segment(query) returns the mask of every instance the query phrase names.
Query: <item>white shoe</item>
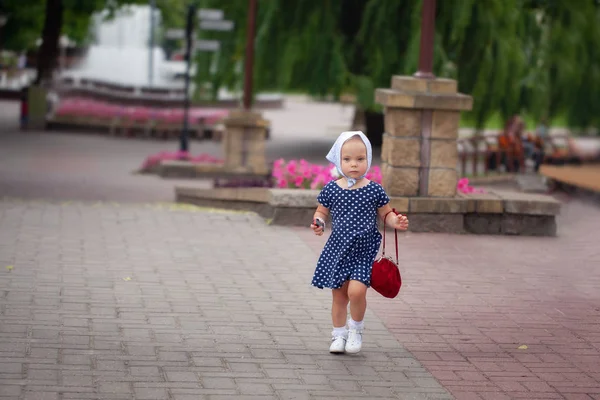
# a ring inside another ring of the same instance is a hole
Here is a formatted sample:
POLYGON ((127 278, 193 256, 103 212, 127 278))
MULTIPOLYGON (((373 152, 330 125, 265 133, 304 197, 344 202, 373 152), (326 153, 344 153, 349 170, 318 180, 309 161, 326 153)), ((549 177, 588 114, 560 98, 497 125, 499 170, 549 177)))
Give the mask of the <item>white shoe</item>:
POLYGON ((353 354, 360 352, 362 345, 362 330, 353 329, 349 329, 348 338, 345 345, 345 352, 353 354))
POLYGON ((332 342, 329 349, 330 353, 344 353, 346 344, 346 338, 342 336, 338 336, 336 337, 332 337, 332 342))

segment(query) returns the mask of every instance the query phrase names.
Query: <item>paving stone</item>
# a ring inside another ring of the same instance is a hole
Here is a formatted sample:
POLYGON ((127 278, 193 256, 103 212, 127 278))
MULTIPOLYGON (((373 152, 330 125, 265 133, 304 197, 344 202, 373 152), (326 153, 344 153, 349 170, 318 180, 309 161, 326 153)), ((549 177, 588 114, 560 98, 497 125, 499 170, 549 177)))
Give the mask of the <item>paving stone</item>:
MULTIPOLYGON (((0 125, 0 148, 7 150, 0 162, 0 193, 53 200, 5 200, 0 203, 0 294, 0 339, 0 345, 18 340, 29 349, 0 350, 0 380, 17 381, 30 371, 80 375, 129 391, 95 393, 91 386, 73 387, 37 379, 30 385, 0 385, 20 388, 19 400, 41 394, 60 399, 131 399, 149 379, 168 386, 166 372, 194 372, 202 381, 212 378, 251 379, 246 383, 271 386, 273 394, 247 398, 378 398, 363 392, 346 392, 335 386, 345 381, 382 391, 393 381, 393 397, 405 399, 452 398, 448 392, 432 386, 432 375, 458 398, 551 398, 598 398, 598 271, 597 235, 599 214, 596 206, 575 201, 563 203, 556 238, 488 238, 410 233, 402 236, 404 286, 399 298, 391 301, 369 294, 368 327, 363 355, 341 363, 327 354, 330 295, 307 286, 323 241, 307 232, 266 226, 260 217, 179 209, 170 205, 97 202, 99 198, 142 202, 150 199, 173 200, 173 184, 128 174, 145 155, 165 145, 78 135, 6 132, 17 120, 0 125), (301 379, 300 373, 329 378, 329 389, 316 389, 322 384, 306 382, 303 389, 285 390, 288 379, 301 379), (188 362, 158 359, 162 352, 189 354, 188 362), (354 375, 361 367, 371 368, 376 374, 354 375), (292 372, 295 377, 270 375, 272 370, 292 372), (148 375, 133 373, 134 368, 152 368, 148 375), (516 381, 513 375, 528 371, 527 379, 516 381), (249 353, 237 349, 240 344, 248 345, 249 353), (530 345, 526 351, 516 349, 521 343, 530 345), (9 274, 3 264, 16 266, 9 274), (98 370, 99 364, 118 368, 98 370)), ((211 389, 156 386, 156 394, 168 389, 171 398, 243 398, 238 389, 211 389)))
MULTIPOLYGON (((0 363, 0 372, 16 375, 27 367, 33 384, 26 387, 26 393, 62 393, 64 397, 81 387, 81 393, 105 395, 109 398, 161 398, 168 390, 173 398, 189 396, 227 397, 233 395, 249 398, 298 398, 352 388, 366 398, 370 395, 360 389, 360 383, 350 383, 353 376, 359 382, 387 382, 376 366, 396 365, 394 359, 405 360, 397 356, 411 357, 371 312, 368 317, 374 324, 373 340, 365 342, 365 354, 356 358, 333 357, 327 352, 329 329, 329 293, 311 288, 308 284, 316 256, 290 229, 266 226, 257 216, 145 208, 137 205, 104 205, 99 207, 86 203, 59 204, 51 202, 0 201, 0 227, 11 226, 32 246, 44 245, 52 237, 51 251, 31 255, 33 263, 24 268, 18 265, 0 281, 0 291, 14 294, 1 300, 13 306, 28 304, 28 312, 13 316, 0 313, 0 321, 15 317, 29 324, 39 321, 28 340, 23 329, 14 331, 24 339, 18 342, 0 341, 0 349, 23 352, 22 357, 12 357, 0 363), (44 296, 37 301, 29 293, 18 290, 24 278, 44 281, 44 296), (46 268, 54 268, 62 278, 46 274, 46 268), (35 341, 29 355, 25 353, 29 339, 35 341), (349 379, 345 384, 337 376, 345 373, 349 379), (39 220, 34 215, 52 216, 39 220), (207 259, 207 248, 214 255, 207 259), (62 295, 68 303, 59 302, 62 295)), ((9 249, 13 236, 0 234, 0 249, 9 249)), ((400 365, 403 371, 421 368, 416 360, 411 364, 400 365)), ((6 256, 13 259, 19 255, 14 247, 6 256)))
MULTIPOLYGON (((561 215, 557 216, 558 234, 555 238, 525 238, 419 234, 407 233, 400 240, 400 248, 403 255, 400 269, 405 283, 398 298, 391 301, 369 292, 369 305, 394 335, 417 359, 390 357, 397 367, 408 367, 402 373, 406 388, 396 386, 398 395, 414 396, 417 390, 432 390, 443 385, 456 398, 472 399, 539 398, 567 398, 571 395, 593 398, 600 390, 599 359, 598 335, 590 332, 600 332, 600 309, 597 302, 600 289, 600 265, 596 241, 599 231, 600 208, 598 204, 562 195, 555 198, 562 203, 561 215), (587 379, 578 387, 570 378, 587 379), (419 371, 419 362, 428 369, 419 371)), ((318 254, 323 245, 323 240, 302 229, 297 229, 298 236, 318 254)), ((398 372, 376 370, 382 380, 393 381, 398 372)), ((423 398, 446 397, 448 393, 425 393, 423 398)), ((534 195, 513 197, 522 202, 534 195)), ((379 382, 362 384, 378 386, 379 382)))

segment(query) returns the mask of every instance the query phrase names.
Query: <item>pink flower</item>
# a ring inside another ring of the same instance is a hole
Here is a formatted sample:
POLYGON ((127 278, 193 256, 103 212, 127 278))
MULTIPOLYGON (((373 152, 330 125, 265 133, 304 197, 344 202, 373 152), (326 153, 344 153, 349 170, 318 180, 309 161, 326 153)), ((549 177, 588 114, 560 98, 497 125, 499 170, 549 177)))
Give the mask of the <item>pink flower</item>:
POLYGON ((202 154, 191 158, 191 161, 198 162, 209 162, 210 159, 211 161, 211 157, 209 155, 205 154, 202 154))
POLYGON ((175 155, 176 158, 179 159, 187 159, 189 156, 189 152, 185 151, 178 151, 175 155))
POLYGON ((272 172, 272 176, 278 178, 283 178, 285 174, 283 168, 281 164, 274 164, 273 170, 272 172))
POLYGON ((172 152, 162 151, 152 155, 148 156, 144 162, 142 168, 146 169, 154 165, 166 160, 186 160, 193 163, 206 163, 223 164, 225 160, 222 160, 205 153, 195 156, 191 156, 189 152, 184 152, 180 151, 172 152))
POLYGON ((485 193, 485 191, 481 189, 477 189, 469 185, 469 183, 468 178, 462 178, 458 180, 457 185, 457 191, 468 194, 469 193, 485 193))
POLYGON ((311 184, 311 189, 315 190, 316 189, 320 188, 326 181, 326 176, 322 173, 316 176, 311 184))
POLYGON ((297 188, 298 186, 298 188, 302 187, 302 184, 304 180, 303 176, 298 176, 295 178, 295 182, 294 182, 297 188))
POLYGON ((274 169, 272 173, 272 176, 279 179, 282 178, 283 178, 284 174, 282 169, 274 169))
POLYGON ((312 165, 311 170, 312 175, 316 176, 320 174, 323 170, 323 168, 319 165, 312 165))
POLYGON ((371 177, 367 179, 369 179, 377 183, 381 183, 382 181, 382 179, 381 170, 379 166, 373 166, 369 172, 369 173, 371 177))
MULTIPOLYGON (((300 188, 309 187, 315 189, 321 188, 330 181, 339 178, 340 176, 334 164, 330 163, 326 165, 311 164, 306 159, 294 160, 289 160, 286 165, 285 159, 281 158, 273 162, 272 176, 276 178, 278 187, 296 187, 300 188)), ((373 166, 366 175, 367 179, 380 183, 382 180, 380 166, 373 166)))
POLYGON ((295 160, 291 160, 288 164, 286 168, 289 174, 291 175, 295 175, 296 173, 297 167, 297 163, 295 160))

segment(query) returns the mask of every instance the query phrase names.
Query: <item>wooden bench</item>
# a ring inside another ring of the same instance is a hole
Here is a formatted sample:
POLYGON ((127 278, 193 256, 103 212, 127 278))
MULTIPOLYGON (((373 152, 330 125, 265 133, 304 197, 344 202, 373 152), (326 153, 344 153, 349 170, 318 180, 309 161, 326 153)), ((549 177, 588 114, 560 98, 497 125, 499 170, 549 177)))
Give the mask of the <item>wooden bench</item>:
MULTIPOLYGON (((489 173, 489 167, 492 159, 495 159, 496 170, 500 170, 501 161, 503 156, 507 158, 507 164, 509 167, 506 173, 513 173, 513 155, 504 151, 499 144, 499 137, 502 132, 497 133, 458 139, 457 143, 462 176, 466 175, 467 165, 470 161, 472 169, 472 175, 477 176, 479 172, 478 168, 482 163, 483 175, 487 176, 489 173)), ((522 155, 517 158, 522 171, 525 171, 525 160, 522 155)))
POLYGON ((587 165, 580 165, 576 166, 572 165, 557 166, 551 165, 542 165, 540 168, 540 174, 556 182, 595 192, 600 192, 600 164, 589 164, 587 165))

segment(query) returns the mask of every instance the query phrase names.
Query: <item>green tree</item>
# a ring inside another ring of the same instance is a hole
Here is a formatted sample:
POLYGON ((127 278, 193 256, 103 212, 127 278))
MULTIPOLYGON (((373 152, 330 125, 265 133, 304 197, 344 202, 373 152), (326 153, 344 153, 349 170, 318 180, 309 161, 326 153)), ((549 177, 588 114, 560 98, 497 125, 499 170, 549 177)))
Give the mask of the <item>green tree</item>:
POLYGON ((543 2, 540 15, 544 29, 544 40, 540 44, 540 59, 544 79, 545 99, 543 110, 550 115, 565 114, 570 126, 578 128, 593 126, 600 127, 600 103, 597 98, 600 91, 600 52, 598 48, 600 41, 600 2, 592 0, 578 0, 570 3, 554 1, 543 2))
POLYGON ((42 31, 45 8, 45 2, 41 0, 37 0, 29 2, 28 6, 24 8, 22 0, 4 0, 0 2, 0 13, 8 16, 6 24, 2 29, 2 40, 1 47, 5 49, 16 51, 31 49, 35 47, 35 42, 40 36, 42 31))
POLYGON ((185 27, 187 8, 188 3, 184 0, 156 0, 156 6, 161 15, 161 25, 162 31, 157 31, 157 36, 162 37, 162 41, 156 43, 161 45, 165 51, 169 56, 172 52, 183 48, 183 40, 179 40, 167 39, 164 35, 165 31, 170 28, 182 29, 185 27))
MULTIPOLYGON (((535 118, 565 116, 570 126, 581 129, 591 126, 600 126, 600 104, 597 100, 600 87, 600 0, 573 0, 569 2, 554 0, 462 0, 437 2, 434 73, 438 76, 457 79, 460 91, 475 96, 474 109, 468 115, 480 129, 494 113, 506 118, 516 113, 525 113, 535 118)), ((318 97, 338 97, 344 93, 355 93, 361 109, 375 109, 374 88, 388 87, 392 74, 414 74, 417 68, 419 48, 421 2, 412 0, 267 0, 258 4, 254 84, 255 90, 302 91, 318 97)), ((81 42, 86 41, 91 14, 106 7, 113 11, 124 4, 139 3, 148 4, 146 0, 30 0, 27 8, 19 6, 20 0, 2 0, 0 10, 11 15, 4 30, 5 47, 17 50, 32 47, 40 34, 44 40, 39 52, 38 82, 48 78, 55 63, 61 31, 81 42)), ((221 50, 214 53, 199 53, 194 57, 198 72, 195 78, 200 87, 209 85, 213 98, 221 87, 238 90, 241 86, 246 37, 247 1, 195 0, 199 7, 223 9, 226 18, 235 21, 234 32, 195 31, 199 37, 220 40, 221 50)), ((155 0, 162 13, 164 28, 183 28, 188 1, 180 0, 155 0)), ((163 45, 172 51, 184 43, 164 40, 163 45)))
MULTIPOLYGON (((474 95, 474 110, 467 114, 480 129, 494 113, 506 118, 516 113, 523 113, 534 117, 566 115, 571 127, 580 128, 599 124, 600 102, 596 101, 600 86, 600 3, 596 0, 576 0, 569 2, 550 0, 463 0, 437 2, 434 73, 438 76, 458 79, 460 91, 474 95)), ((356 94, 360 106, 365 109, 374 108, 373 88, 388 87, 392 74, 413 74, 417 69, 419 48, 421 3, 413 0, 305 0, 301 2, 270 0, 259 2, 256 44, 255 89, 262 90, 302 91, 317 96, 338 96, 346 91, 356 94)), ((235 20, 237 28, 234 37, 235 42, 220 53, 202 56, 204 65, 199 71, 199 79, 234 88, 241 77, 239 73, 245 44, 245 22, 247 1, 223 2, 216 0, 203 0, 203 6, 225 9, 227 17, 235 20)))
POLYGON ((111 18, 117 9, 125 4, 147 3, 147 0, 29 0, 26 8, 21 0, 3 0, 1 11, 9 15, 9 19, 5 28, 6 48, 17 50, 34 48, 36 38, 42 38, 42 43, 38 51, 37 75, 35 85, 50 80, 57 61, 59 46, 59 39, 62 32, 82 44, 88 37, 90 16, 95 12, 107 9, 111 18))

